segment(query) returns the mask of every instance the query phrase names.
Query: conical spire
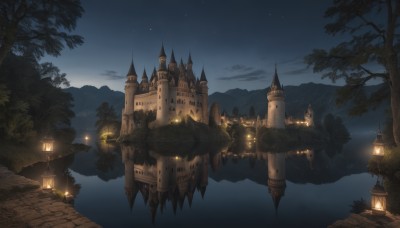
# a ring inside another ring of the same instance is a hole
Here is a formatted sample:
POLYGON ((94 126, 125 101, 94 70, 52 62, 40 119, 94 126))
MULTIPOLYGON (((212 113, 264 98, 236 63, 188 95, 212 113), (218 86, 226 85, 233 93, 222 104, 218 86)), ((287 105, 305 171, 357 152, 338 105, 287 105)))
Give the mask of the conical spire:
POLYGON ((175 56, 174 55, 174 51, 172 50, 171 56, 170 63, 176 63, 175 56))
POLYGON ((129 70, 127 74, 127 76, 137 76, 133 62, 133 60, 132 60, 129 70))
POLYGON ((205 77, 204 66, 201 73, 200 81, 204 81, 207 82, 206 75, 205 77))
POLYGON ((144 69, 142 77, 142 80, 148 80, 148 77, 145 69, 144 69))
POLYGON ((166 56, 163 44, 162 45, 159 57, 166 57, 166 56))
POLYGON ((189 51, 188 63, 186 64, 191 65, 193 64, 191 56, 191 54, 189 51))
POLYGON ((275 71, 273 79, 271 85, 271 90, 282 90, 282 87, 279 80, 277 72, 277 67, 275 63, 275 71))

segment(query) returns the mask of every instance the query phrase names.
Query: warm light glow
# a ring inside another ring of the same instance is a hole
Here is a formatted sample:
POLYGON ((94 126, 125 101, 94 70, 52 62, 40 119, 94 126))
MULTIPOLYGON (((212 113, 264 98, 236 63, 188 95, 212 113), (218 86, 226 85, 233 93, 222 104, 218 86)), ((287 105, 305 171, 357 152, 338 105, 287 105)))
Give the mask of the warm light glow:
POLYGON ((181 158, 179 156, 175 156, 175 160, 179 160, 181 158))
POLYGON ((69 192, 67 191, 65 191, 64 195, 67 196, 69 195, 69 192))
POLYGON ((85 136, 85 139, 86 141, 89 140, 89 136, 85 136))
POLYGON ((384 210, 382 205, 380 201, 377 201, 375 204, 374 209, 377 210, 383 211, 384 210))
POLYGON ((43 177, 42 188, 45 189, 53 189, 54 187, 54 176, 52 175, 44 175, 43 177))
POLYGON ((251 137, 250 133, 249 135, 248 133, 247 138, 250 139, 251 137))

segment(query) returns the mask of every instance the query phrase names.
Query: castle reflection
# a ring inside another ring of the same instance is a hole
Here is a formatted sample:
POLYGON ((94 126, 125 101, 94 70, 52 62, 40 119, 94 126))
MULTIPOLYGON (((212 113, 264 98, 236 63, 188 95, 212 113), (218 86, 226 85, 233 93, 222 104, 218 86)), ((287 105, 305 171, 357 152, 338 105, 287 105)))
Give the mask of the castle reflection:
POLYGON ((272 198, 276 212, 280 202, 285 193, 286 185, 286 159, 289 157, 298 157, 305 156, 312 168, 314 150, 309 149, 298 151, 291 151, 283 153, 265 152, 257 150, 254 148, 250 150, 246 149, 241 152, 229 152, 230 148, 224 148, 214 152, 199 153, 189 157, 184 157, 168 153, 168 155, 161 154, 145 148, 135 147, 132 145, 121 145, 122 159, 125 169, 125 193, 132 210, 139 191, 142 196, 146 205, 150 210, 153 224, 158 211, 163 212, 167 204, 171 204, 175 215, 178 207, 182 210, 185 200, 190 208, 192 205, 193 197, 196 191, 204 197, 208 183, 209 171, 209 163, 213 172, 217 172, 228 160, 237 161, 241 159, 249 159, 250 163, 255 162, 255 160, 265 160, 266 164, 267 181, 268 190, 272 198))
POLYGON ((209 153, 207 153, 190 158, 168 155, 162 155, 158 154, 153 151, 143 151, 130 145, 121 145, 122 157, 125 168, 125 191, 131 208, 133 207, 138 191, 143 196, 145 203, 150 208, 153 223, 158 209, 162 213, 166 206, 167 201, 171 203, 175 215, 178 205, 182 210, 185 198, 190 208, 196 190, 201 193, 202 198, 204 196, 208 182, 208 167, 209 153), (144 156, 149 155, 148 159, 137 159, 138 154, 144 156))

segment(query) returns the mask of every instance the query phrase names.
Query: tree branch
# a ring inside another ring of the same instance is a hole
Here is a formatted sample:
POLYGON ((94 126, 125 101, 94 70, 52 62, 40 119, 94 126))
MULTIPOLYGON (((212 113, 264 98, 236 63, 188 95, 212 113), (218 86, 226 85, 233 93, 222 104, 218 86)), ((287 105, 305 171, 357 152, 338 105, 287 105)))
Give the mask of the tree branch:
POLYGON ((378 34, 378 35, 382 37, 384 43, 386 42, 386 38, 384 34, 385 34, 385 30, 381 29, 374 23, 365 19, 362 15, 357 14, 357 15, 365 24, 366 25, 372 27, 378 34))
POLYGON ((361 65, 358 66, 363 70, 368 74, 369 74, 370 77, 378 77, 383 79, 388 80, 388 74, 386 73, 374 73, 369 70, 361 65))

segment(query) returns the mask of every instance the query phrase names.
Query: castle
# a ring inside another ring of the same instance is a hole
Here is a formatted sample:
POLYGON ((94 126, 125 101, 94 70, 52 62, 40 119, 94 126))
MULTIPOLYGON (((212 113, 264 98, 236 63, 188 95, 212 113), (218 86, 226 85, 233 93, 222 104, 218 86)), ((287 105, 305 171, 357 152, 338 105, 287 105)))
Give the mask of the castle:
POLYGON ((163 44, 159 56, 159 64, 158 69, 154 68, 149 81, 145 69, 143 73, 141 82, 138 84, 135 68, 132 61, 127 75, 127 79, 125 83, 125 101, 123 111, 122 109, 121 135, 131 134, 136 126, 134 118, 134 112, 142 110, 146 112, 152 111, 156 113, 156 119, 152 126, 163 126, 173 122, 179 122, 184 116, 189 116, 196 121, 208 124, 208 82, 203 68, 200 78, 196 78, 192 69, 193 65, 192 59, 190 53, 186 65, 181 59, 179 67, 175 59, 174 53, 172 50, 170 61, 167 67, 166 60, 167 60, 163 44))

